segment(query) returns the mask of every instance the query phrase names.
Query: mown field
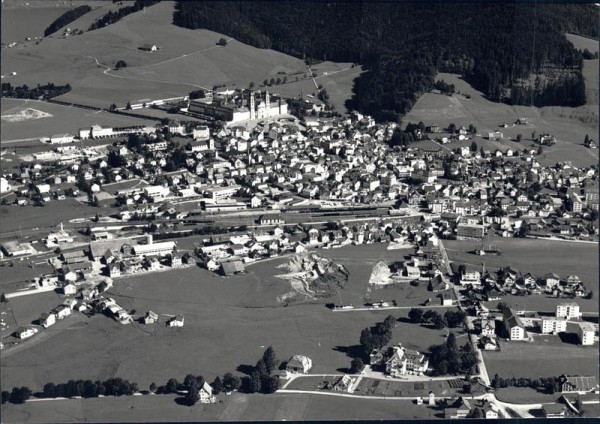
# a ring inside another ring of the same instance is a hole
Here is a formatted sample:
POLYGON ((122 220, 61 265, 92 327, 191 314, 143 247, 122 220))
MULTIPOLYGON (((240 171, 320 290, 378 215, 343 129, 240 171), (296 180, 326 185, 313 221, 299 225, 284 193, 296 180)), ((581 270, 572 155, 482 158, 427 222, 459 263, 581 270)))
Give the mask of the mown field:
MULTIPOLYGON (((409 310, 352 312, 332 312, 321 303, 278 306, 275 297, 290 290, 288 282, 272 277, 274 271, 255 272, 255 265, 247 275, 231 278, 223 278, 200 268, 192 268, 118 280, 109 294, 122 306, 139 314, 151 310, 162 315, 160 324, 145 326, 137 324, 121 325, 103 315, 84 320, 85 325, 55 334, 16 355, 10 355, 2 360, 3 387, 18 384, 40 387, 48 381, 66 381, 72 378, 107 378, 118 375, 146 386, 154 381, 159 385, 171 377, 182 378, 189 372, 200 373, 211 379, 244 364, 253 365, 267 346, 273 345, 280 358, 284 361, 294 354, 305 354, 313 359, 315 373, 336 373, 349 366, 348 348, 357 345, 361 329, 383 320, 389 314, 405 319, 409 310), (176 329, 164 327, 165 320, 176 313, 185 315, 185 327, 176 329), (68 350, 70 359, 66 364, 62 359, 68 350), (49 360, 41 362, 37 359, 41 354, 49 360), (169 366, 164 366, 165 358, 169 358, 169 366)), ((435 330, 410 324, 403 321, 394 329, 395 341, 410 347, 425 350, 431 345, 442 343, 447 330, 435 330)))
POLYGON ((45 29, 57 18, 69 10, 62 2, 56 1, 55 2, 47 1, 44 7, 28 7, 24 6, 20 7, 16 5, 10 7, 2 3, 1 34, 2 42, 6 44, 14 42, 25 41, 25 37, 43 37, 45 29))
POLYGON ((235 393, 230 396, 219 395, 219 403, 211 405, 198 404, 193 407, 181 406, 176 403, 174 395, 122 397, 110 397, 99 399, 74 399, 45 402, 29 402, 23 405, 3 404, 3 422, 11 423, 95 422, 166 422, 229 421, 333 420, 409 419, 414 418, 430 419, 437 418, 435 411, 423 406, 418 406, 410 401, 396 401, 357 399, 327 396, 298 394, 246 395, 235 393))
MULTIPOLYGON (((70 133, 78 136, 79 128, 86 128, 96 124, 116 127, 138 125, 155 125, 156 121, 117 115, 102 111, 97 111, 59 105, 39 101, 3 98, 1 102, 2 116, 18 114, 19 112, 30 108, 47 113, 53 116, 17 122, 8 122, 2 118, 2 129, 1 142, 33 138, 50 137, 56 134, 70 133)), ((15 147, 8 144, 2 147, 15 147)))
POLYGON ((500 340, 501 352, 484 351, 483 354, 488 373, 491 379, 496 374, 504 378, 519 377, 534 378, 558 376, 562 374, 573 375, 595 375, 598 379, 598 351, 596 347, 584 347, 571 344, 562 343, 557 336, 537 336, 534 342, 508 342, 500 340))

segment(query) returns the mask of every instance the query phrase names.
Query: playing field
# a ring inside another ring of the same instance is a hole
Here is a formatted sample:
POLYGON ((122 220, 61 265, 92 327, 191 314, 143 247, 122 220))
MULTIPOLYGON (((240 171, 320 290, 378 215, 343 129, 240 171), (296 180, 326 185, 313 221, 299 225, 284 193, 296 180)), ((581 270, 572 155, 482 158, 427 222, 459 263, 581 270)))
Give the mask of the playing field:
POLYGON ((559 336, 537 336, 534 342, 508 342, 500 340, 501 351, 484 351, 483 354, 488 373, 491 379, 496 374, 504 378, 519 377, 534 378, 558 376, 564 373, 568 375, 595 375, 598 379, 598 349, 594 347, 584 347, 560 342, 559 336))

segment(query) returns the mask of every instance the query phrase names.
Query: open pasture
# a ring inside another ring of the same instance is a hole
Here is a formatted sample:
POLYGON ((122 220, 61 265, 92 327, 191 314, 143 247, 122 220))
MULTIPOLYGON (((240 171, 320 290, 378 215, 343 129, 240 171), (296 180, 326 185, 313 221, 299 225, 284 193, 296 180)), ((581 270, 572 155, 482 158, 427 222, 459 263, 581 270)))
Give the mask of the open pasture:
MULTIPOLYGON (((2 98, 1 102, 2 116, 18 114, 22 110, 31 109, 38 110, 50 115, 39 119, 26 120, 19 122, 8 122, 2 119, 2 132, 1 139, 3 143, 13 140, 25 140, 51 136, 57 134, 71 133, 77 135, 80 128, 90 127, 95 124, 117 127, 137 125, 154 125, 157 121, 141 119, 113 114, 103 111, 95 111, 32 100, 2 98)), ((2 145, 4 147, 15 147, 12 143, 2 145)), ((110 143, 106 139, 104 143, 110 143)))
MULTIPOLYGON (((140 316, 150 309, 160 315, 160 323, 146 326, 139 324, 122 325, 102 315, 87 320, 87 325, 58 333, 2 361, 3 387, 19 384, 39 388, 49 381, 66 381, 72 378, 105 378, 120 376, 146 386, 152 382, 162 383, 171 377, 183 378, 187 373, 200 373, 211 379, 244 364, 253 365, 267 346, 272 345, 282 361, 294 354, 305 354, 313 359, 315 373, 335 373, 349 365, 351 359, 346 353, 348 348, 357 345, 361 329, 381 321, 389 314, 405 318, 407 311, 379 311, 334 313, 320 304, 302 304, 285 307, 277 306, 272 301, 281 290, 288 291, 287 282, 247 275, 233 278, 223 278, 200 268, 188 268, 118 280, 109 293, 120 305, 140 316), (176 314, 184 314, 186 325, 182 328, 167 328, 164 321, 176 314), (41 354, 49 358, 63 358, 68 345, 71 360, 67 363, 58 359, 50 366, 37 360, 41 354), (167 356, 171 364, 167 369, 161 365, 167 356)), ((394 340, 410 347, 425 350, 431 345, 442 343, 446 330, 435 330, 403 322, 397 323, 394 340)))
POLYGON ((535 342, 508 342, 500 340, 501 351, 484 351, 483 355, 487 370, 491 378, 496 374, 504 378, 518 377, 534 378, 558 376, 564 373, 568 375, 595 375, 598 379, 598 349, 593 347, 585 347, 569 344, 561 343, 556 336, 540 336, 535 338, 535 342))
POLYGON ((148 422, 245 421, 294 421, 307 420, 311 421, 332 420, 356 420, 424 418, 429 419, 437 418, 433 410, 426 407, 416 405, 411 401, 395 401, 362 399, 303 394, 244 395, 234 392, 231 396, 219 395, 220 403, 208 405, 198 404, 194 407, 180 406, 176 402, 177 395, 137 396, 129 397, 110 397, 90 399, 69 399, 54 401, 29 402, 23 405, 3 404, 3 422, 10 423, 97 422, 148 422))
POLYGON ((225 48, 216 44, 223 35, 205 30, 190 30, 177 27, 171 23, 174 4, 170 2, 163 2, 147 8, 146 13, 135 13, 107 27, 65 39, 53 38, 44 39, 40 44, 17 50, 9 50, 3 53, 2 73, 18 72, 8 82, 16 84, 52 81, 58 84, 71 83, 73 91, 59 98, 62 100, 108 108, 111 102, 123 107, 129 101, 134 102, 186 95, 189 91, 199 88, 210 88, 214 85, 223 84, 247 87, 251 81, 258 85, 265 79, 285 74, 290 75, 306 70, 303 61, 271 50, 257 49, 231 39, 225 48), (145 52, 138 49, 143 44, 156 44, 160 49, 155 52, 145 52), (112 70, 119 59, 126 59, 128 67, 118 71, 112 70))
MULTIPOLYGON (((447 95, 426 92, 417 102, 413 108, 403 119, 404 123, 422 121, 427 125, 436 124, 444 128, 450 123, 467 126, 472 123, 484 138, 477 137, 475 141, 486 148, 488 132, 498 130, 504 134, 505 138, 500 144, 513 148, 522 149, 529 146, 532 133, 552 133, 558 140, 556 145, 544 148, 546 157, 539 158, 553 164, 557 161, 572 160, 575 166, 589 166, 598 162, 597 152, 585 148, 582 143, 586 134, 596 134, 598 130, 598 106, 596 102, 576 108, 560 107, 546 107, 540 108, 521 106, 514 106, 491 102, 456 74, 439 73, 437 78, 454 85, 461 94, 447 95), (520 117, 528 117, 529 125, 516 125, 506 128, 500 127, 506 123, 511 125, 520 117), (517 134, 521 134, 524 141, 520 143, 509 141, 515 139, 517 134), (465 98, 465 94, 471 95, 471 99, 465 98)), ((594 79, 593 66, 589 72, 590 80, 586 82, 587 88, 597 87, 597 74, 594 79)), ((492 150, 498 146, 493 145, 492 150)))

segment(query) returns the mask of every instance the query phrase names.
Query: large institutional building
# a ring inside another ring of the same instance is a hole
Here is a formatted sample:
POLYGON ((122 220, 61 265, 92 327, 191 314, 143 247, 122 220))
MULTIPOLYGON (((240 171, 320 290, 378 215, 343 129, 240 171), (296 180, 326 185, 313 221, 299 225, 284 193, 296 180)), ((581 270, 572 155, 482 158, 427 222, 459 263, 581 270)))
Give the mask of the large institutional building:
POLYGON ((206 116, 219 120, 229 122, 237 122, 246 120, 261 119, 288 114, 287 104, 282 98, 275 96, 271 96, 268 91, 259 92, 244 90, 231 90, 214 95, 210 94, 204 98, 191 100, 188 109, 188 113, 206 116))

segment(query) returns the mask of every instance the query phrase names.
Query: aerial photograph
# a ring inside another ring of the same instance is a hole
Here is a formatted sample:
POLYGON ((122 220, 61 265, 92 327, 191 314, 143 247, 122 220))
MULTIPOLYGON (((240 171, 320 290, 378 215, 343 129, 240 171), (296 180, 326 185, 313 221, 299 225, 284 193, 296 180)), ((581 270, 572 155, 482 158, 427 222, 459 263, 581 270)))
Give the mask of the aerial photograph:
POLYGON ((445 420, 450 419, 596 419, 600 417, 599 282, 599 58, 600 4, 519 0, 499 2, 259 0, 1 0, 0 267, 0 422, 7 423, 445 420))

